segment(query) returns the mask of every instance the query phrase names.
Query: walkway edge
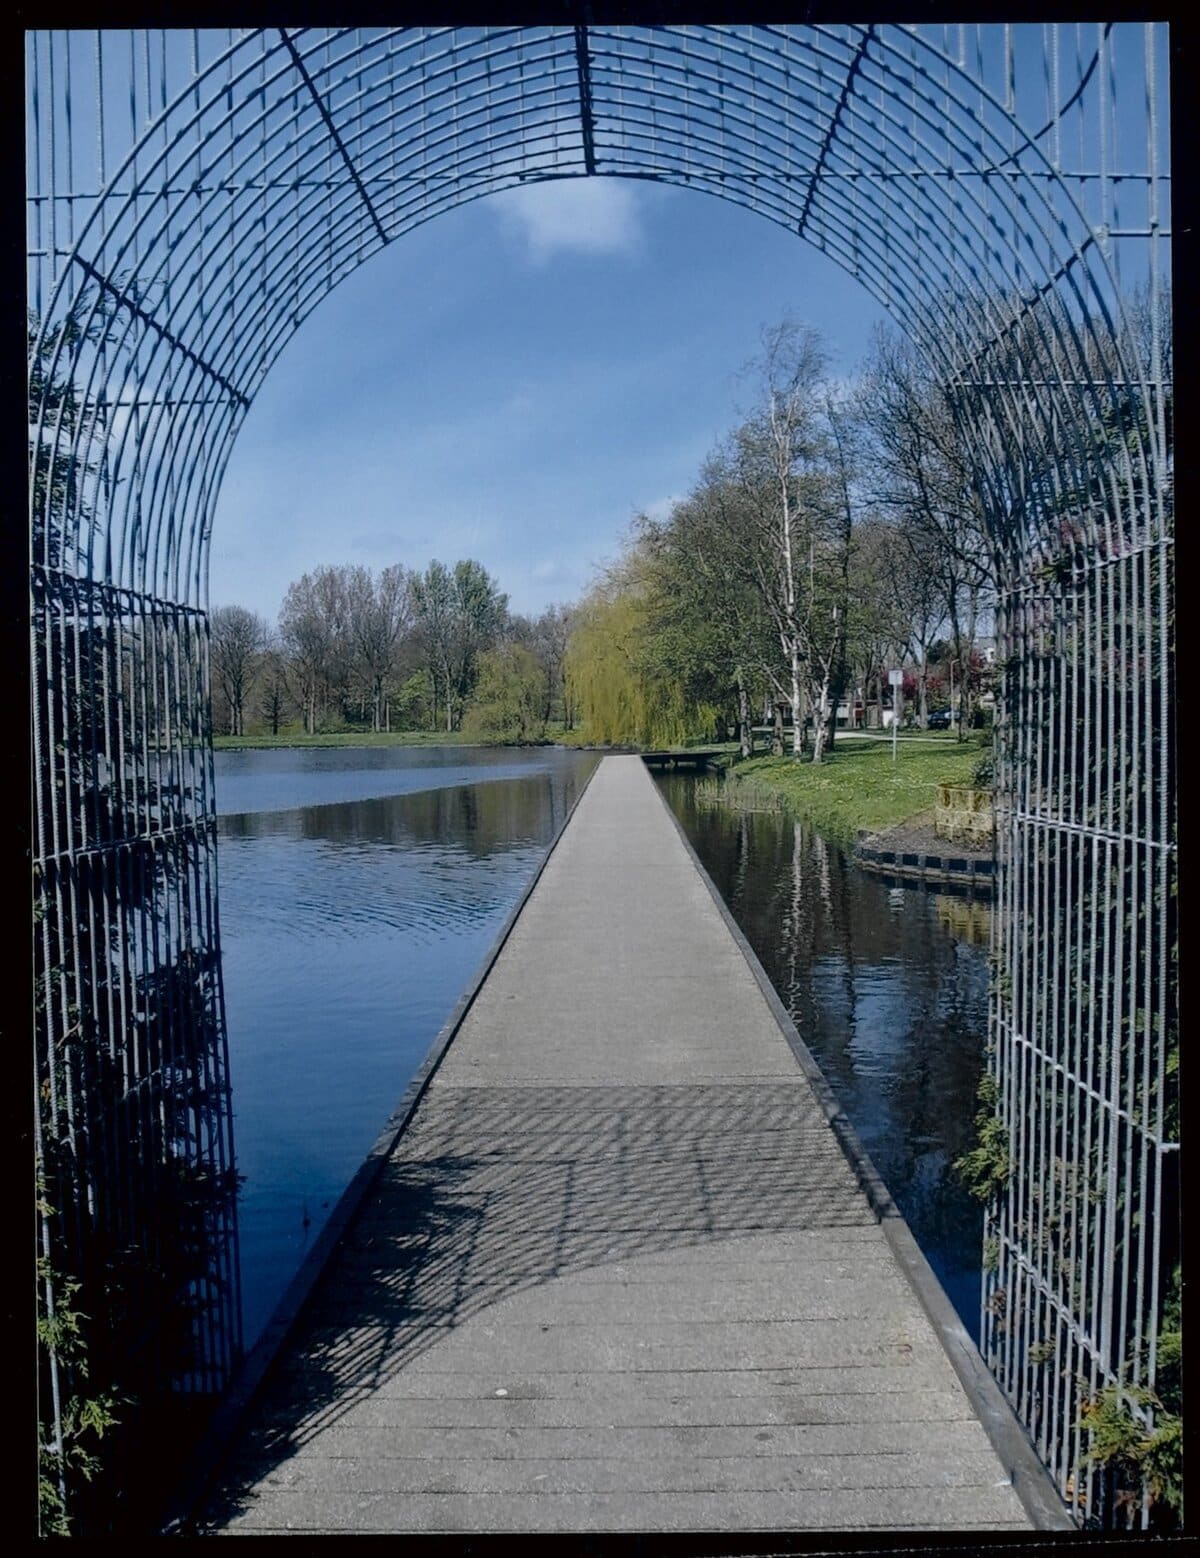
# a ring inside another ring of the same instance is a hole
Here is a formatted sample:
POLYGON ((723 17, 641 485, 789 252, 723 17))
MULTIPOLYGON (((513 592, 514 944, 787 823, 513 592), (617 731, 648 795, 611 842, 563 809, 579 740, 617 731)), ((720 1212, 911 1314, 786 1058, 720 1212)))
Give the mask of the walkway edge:
POLYGON ((346 1187, 276 1307, 262 1335, 246 1357, 184 1469, 160 1525, 161 1535, 186 1535, 221 1468, 234 1439, 334 1251, 376 1181, 431 1082, 600 767, 599 757, 548 845, 540 864, 506 919, 488 953, 432 1043, 424 1059, 351 1181, 346 1187))
POLYGON ((699 857, 691 841, 660 787, 650 780, 683 845, 755 979, 783 1035, 787 1041, 886 1236, 893 1255, 915 1293, 1036 1530, 1078 1530, 1049 1473, 953 1307, 924 1254, 752 948, 699 857))

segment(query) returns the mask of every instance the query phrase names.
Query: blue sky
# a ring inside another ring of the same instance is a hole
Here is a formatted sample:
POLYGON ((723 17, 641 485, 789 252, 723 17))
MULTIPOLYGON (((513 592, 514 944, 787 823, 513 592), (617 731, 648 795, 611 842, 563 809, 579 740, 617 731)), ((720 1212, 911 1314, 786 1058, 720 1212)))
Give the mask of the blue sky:
POLYGON ((760 330, 789 311, 826 332, 835 373, 852 373, 882 312, 860 285, 782 228, 725 201, 659 184, 596 178, 538 184, 492 196, 436 219, 358 268, 301 327, 270 373, 245 423, 227 471, 214 526, 209 601, 243 604, 274 621, 289 581, 323 563, 425 566, 431 558, 476 557, 497 576, 514 610, 531 613, 580 596, 599 565, 614 557, 636 511, 661 512, 693 483, 704 457, 749 403, 743 369, 757 349, 760 330))

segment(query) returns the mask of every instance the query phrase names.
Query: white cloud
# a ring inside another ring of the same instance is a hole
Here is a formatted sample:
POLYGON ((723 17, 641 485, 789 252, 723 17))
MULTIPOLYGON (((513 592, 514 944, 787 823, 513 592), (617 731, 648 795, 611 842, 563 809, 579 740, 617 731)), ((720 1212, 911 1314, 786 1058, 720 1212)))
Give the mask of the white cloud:
POLYGON ((641 510, 653 521, 660 522, 667 519, 676 505, 682 501, 682 495, 668 495, 641 506, 641 510))
POLYGON ((512 189, 497 197, 497 206, 504 229, 513 240, 524 245, 530 262, 541 266, 558 253, 630 254, 639 247, 642 235, 641 215, 636 195, 630 183, 611 178, 583 177, 548 181, 512 189))

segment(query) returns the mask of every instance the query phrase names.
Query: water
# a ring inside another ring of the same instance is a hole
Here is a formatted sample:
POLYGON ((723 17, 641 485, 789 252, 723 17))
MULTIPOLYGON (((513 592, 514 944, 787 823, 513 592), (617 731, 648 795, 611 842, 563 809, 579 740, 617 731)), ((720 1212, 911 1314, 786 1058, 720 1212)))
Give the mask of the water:
POLYGON ((697 804, 694 778, 668 774, 658 780, 710 875, 750 943, 964 1323, 978 1342, 982 1243, 982 1209, 960 1184, 950 1165, 970 1145, 987 1028, 987 907, 920 887, 889 885, 854 865, 845 852, 781 813, 742 813, 720 806, 697 804))
POLYGON ((255 749, 221 752, 217 757, 217 810, 222 815, 293 809, 528 777, 532 770, 547 771, 547 762, 579 761, 579 754, 560 753, 552 760, 540 752, 450 746, 426 747, 255 749))
POLYGON ((526 885, 595 761, 591 754, 545 749, 525 751, 448 748, 243 750, 217 754, 220 910, 238 1167, 244 1181, 238 1209, 246 1344, 252 1346, 343 1188, 357 1169, 526 885))
MULTIPOLYGON (((356 1170, 525 886, 595 760, 589 753, 445 748, 244 750, 217 754, 221 923, 239 1171, 244 1177, 239 1216, 247 1345, 252 1345, 345 1185, 356 1170)), ((969 1145, 986 1025, 986 909, 919 889, 887 886, 852 865, 840 850, 780 814, 746 815, 695 805, 693 778, 668 774, 662 786, 973 1336, 978 1332, 981 1215, 948 1166, 969 1145)))

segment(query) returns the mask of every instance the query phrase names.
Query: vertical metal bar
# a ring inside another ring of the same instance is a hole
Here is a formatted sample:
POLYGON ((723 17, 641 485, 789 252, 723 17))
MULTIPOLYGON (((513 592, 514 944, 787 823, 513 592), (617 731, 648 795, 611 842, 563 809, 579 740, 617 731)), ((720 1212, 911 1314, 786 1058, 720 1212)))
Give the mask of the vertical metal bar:
POLYGON ((49 156, 48 216, 50 259, 50 275, 56 278, 59 262, 59 246, 57 233, 58 177, 57 132, 58 109, 55 88, 55 32, 46 33, 47 55, 47 81, 49 104, 48 128, 49 156))
POLYGON ((1051 158, 1051 164, 1055 171, 1061 171, 1061 120, 1060 116, 1061 96, 1060 60, 1060 24, 1056 22, 1051 24, 1051 83, 1053 132, 1051 158))
POLYGON ((37 252, 33 267, 34 280, 33 295, 39 328, 44 321, 45 305, 43 280, 45 264, 44 254, 45 242, 43 230, 44 207, 43 188, 43 157, 41 119, 41 88, 40 33, 34 29, 30 36, 31 60, 27 68, 30 100, 29 129, 34 185, 34 198, 32 202, 32 222, 34 246, 37 252))
POLYGON ((1111 223, 1111 189, 1109 177, 1109 164, 1111 131, 1109 109, 1109 101, 1106 89, 1107 77, 1107 28, 1102 24, 1097 24, 1097 45, 1099 57, 1098 108, 1099 158, 1098 192, 1101 212, 1100 224, 1103 230, 1102 247, 1106 258, 1111 257, 1111 241, 1108 234, 1111 223))

